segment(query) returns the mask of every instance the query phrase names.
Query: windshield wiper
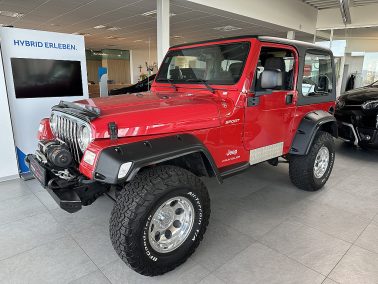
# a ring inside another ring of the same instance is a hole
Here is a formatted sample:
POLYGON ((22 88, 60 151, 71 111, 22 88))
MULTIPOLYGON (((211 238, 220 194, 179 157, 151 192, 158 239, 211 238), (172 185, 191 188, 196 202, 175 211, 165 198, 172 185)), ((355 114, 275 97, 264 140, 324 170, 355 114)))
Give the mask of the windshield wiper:
POLYGON ((186 82, 200 82, 204 85, 205 85, 208 90, 214 94, 215 92, 214 88, 211 87, 206 80, 198 78, 196 79, 187 79, 186 82))

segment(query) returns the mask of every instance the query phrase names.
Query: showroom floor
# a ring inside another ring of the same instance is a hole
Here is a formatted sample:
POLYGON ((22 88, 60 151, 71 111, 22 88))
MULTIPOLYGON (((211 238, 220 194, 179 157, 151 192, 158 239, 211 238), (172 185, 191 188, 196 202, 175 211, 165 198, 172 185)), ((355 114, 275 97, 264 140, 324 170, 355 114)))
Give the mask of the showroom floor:
POLYGON ((52 199, 34 180, 26 182, 19 180, 0 183, 0 283, 156 283, 302 283, 378 283, 378 163, 378 152, 368 152, 355 149, 337 142, 337 156, 334 171, 325 189, 314 194, 297 190, 289 181, 286 163, 277 167, 261 164, 240 175, 228 179, 222 186, 212 180, 207 182, 212 198, 212 217, 204 241, 193 256, 183 265, 174 271, 160 277, 150 278, 141 276, 132 271, 117 257, 109 241, 107 224, 113 201, 106 197, 102 197, 92 205, 72 215, 60 210, 52 199))

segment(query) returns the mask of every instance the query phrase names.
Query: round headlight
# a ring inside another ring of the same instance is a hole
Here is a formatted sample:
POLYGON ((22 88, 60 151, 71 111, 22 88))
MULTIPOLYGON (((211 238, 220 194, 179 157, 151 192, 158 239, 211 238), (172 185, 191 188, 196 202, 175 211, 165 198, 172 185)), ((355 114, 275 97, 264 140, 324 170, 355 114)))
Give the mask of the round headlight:
POLYGON ((84 152, 86 148, 87 148, 90 143, 92 138, 91 135, 91 130, 88 126, 84 125, 82 125, 79 131, 78 142, 80 149, 84 152))
POLYGON ((57 116, 53 114, 52 114, 50 118, 50 127, 53 133, 55 134, 56 132, 57 120, 57 116))

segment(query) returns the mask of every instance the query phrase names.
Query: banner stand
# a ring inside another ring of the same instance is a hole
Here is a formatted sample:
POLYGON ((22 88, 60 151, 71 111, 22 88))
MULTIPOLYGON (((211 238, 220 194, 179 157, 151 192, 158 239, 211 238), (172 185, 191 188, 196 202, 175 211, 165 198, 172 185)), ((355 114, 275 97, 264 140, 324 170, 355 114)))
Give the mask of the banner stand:
POLYGON ((38 146, 37 136, 40 120, 51 115, 51 107, 63 100, 68 101, 74 101, 89 98, 84 37, 80 35, 58 33, 5 27, 0 27, 1 53, 3 68, 7 94, 14 140, 20 176, 25 180, 32 178, 29 169, 24 161, 27 154, 34 153, 38 146))

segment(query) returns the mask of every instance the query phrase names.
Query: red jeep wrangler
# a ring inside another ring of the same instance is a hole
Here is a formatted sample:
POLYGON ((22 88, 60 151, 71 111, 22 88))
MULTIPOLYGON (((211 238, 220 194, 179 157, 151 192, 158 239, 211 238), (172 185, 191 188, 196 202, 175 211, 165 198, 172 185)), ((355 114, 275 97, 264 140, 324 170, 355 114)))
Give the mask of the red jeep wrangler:
POLYGON ((289 163, 289 175, 294 185, 303 190, 316 191, 323 187, 332 172, 335 156, 333 137, 337 137, 337 125, 333 115, 335 106, 335 77, 332 51, 308 43, 261 36, 243 36, 175 46, 168 52, 149 92, 78 101, 74 103, 63 102, 53 107, 51 117, 41 120, 38 137, 40 141, 37 152, 27 156, 26 161, 34 175, 56 200, 62 209, 72 213, 91 203, 100 195, 114 188, 117 193, 110 220, 110 235, 113 246, 123 261, 140 274, 152 276, 162 274, 173 269, 185 261, 195 250, 202 239, 209 221, 210 201, 207 190, 200 177, 206 176, 215 177, 220 183, 227 177, 264 161, 277 165, 279 157, 289 163))

